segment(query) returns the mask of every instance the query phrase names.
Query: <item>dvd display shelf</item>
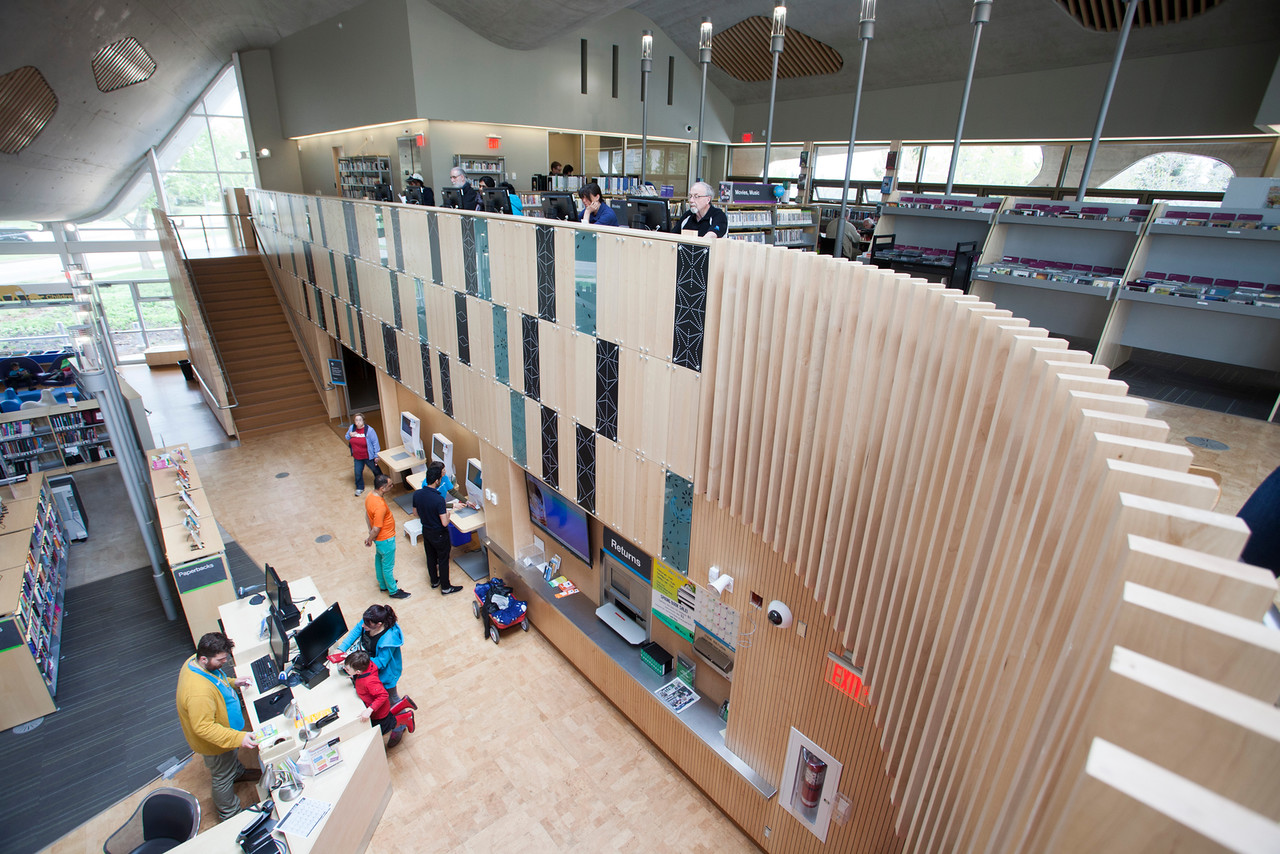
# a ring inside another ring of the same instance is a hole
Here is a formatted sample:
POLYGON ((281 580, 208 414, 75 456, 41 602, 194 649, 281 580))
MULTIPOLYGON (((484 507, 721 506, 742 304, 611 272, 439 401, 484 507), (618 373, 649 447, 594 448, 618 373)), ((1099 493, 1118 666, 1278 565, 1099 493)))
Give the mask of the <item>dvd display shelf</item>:
POLYGON ((962 246, 983 247, 996 217, 1006 203, 1004 198, 953 196, 913 196, 895 192, 884 199, 873 237, 872 262, 879 266, 959 287, 967 287, 969 272, 957 267, 962 246))
POLYGON ((56 711, 56 698, 63 618, 68 546, 67 533, 44 475, 29 483, 32 497, 6 501, 6 534, 0 535, 0 730, 6 730, 56 711))
POLYGON ((160 530, 166 559, 194 643, 206 632, 218 630, 219 606, 236 600, 236 595, 225 554, 225 546, 193 460, 190 447, 184 444, 145 451, 150 470, 156 520, 160 530))
MULTIPOLYGON (((1269 371, 1280 371, 1280 209, 1211 209, 1181 210, 1164 203, 1157 204, 1124 272, 1095 355, 1095 361, 1113 368, 1121 366, 1135 348, 1269 371)), ((1279 397, 1268 419, 1275 421, 1280 410, 1279 397)))
POLYGON ((466 172, 471 183, 478 186, 478 178, 485 176, 492 177, 496 185, 506 180, 505 157, 488 155, 454 154, 452 167, 462 168, 466 172))
POLYGON ((1112 307, 1111 301, 1153 209, 1128 203, 1064 202, 1012 198, 1001 208, 991 229, 971 281, 971 293, 1053 332, 1071 339, 1084 348, 1095 352, 1112 307))
POLYGON ((721 208, 725 211, 728 225, 727 238, 769 244, 783 247, 813 250, 817 247, 818 229, 816 209, 792 206, 734 204, 722 204, 721 208))
POLYGON ((0 415, 0 456, 3 460, 2 470, 9 476, 50 471, 75 471, 115 463, 115 454, 97 402, 92 400, 16 411, 0 415))
POLYGON ((355 155, 339 157, 337 161, 337 181, 341 197, 359 199, 372 198, 375 186, 380 183, 391 184, 391 161, 388 155, 355 155))

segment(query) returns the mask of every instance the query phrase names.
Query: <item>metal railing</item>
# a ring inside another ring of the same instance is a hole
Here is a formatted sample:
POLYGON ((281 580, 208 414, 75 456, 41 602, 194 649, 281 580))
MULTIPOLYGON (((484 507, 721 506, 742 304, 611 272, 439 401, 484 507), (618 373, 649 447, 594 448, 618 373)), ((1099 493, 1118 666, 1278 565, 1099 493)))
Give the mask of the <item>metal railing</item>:
MULTIPOLYGON (((230 402, 214 405, 221 410, 228 410, 238 407, 238 399, 228 377, 223 358, 217 343, 211 331, 211 326, 204 310, 203 302, 192 268, 190 258, 180 232, 169 215, 164 213, 166 219, 175 236, 188 281, 193 292, 194 304, 199 316, 200 323, 206 332, 217 368, 222 377, 222 383, 230 402)), ((198 371, 194 371, 195 376, 210 399, 215 401, 220 399, 214 394, 198 371)), ((206 249, 212 248, 206 242, 206 249)), ((202 220, 206 215, 198 215, 202 220)), ((229 215, 210 215, 220 217, 229 215)), ((207 241, 207 230, 204 231, 207 241)))

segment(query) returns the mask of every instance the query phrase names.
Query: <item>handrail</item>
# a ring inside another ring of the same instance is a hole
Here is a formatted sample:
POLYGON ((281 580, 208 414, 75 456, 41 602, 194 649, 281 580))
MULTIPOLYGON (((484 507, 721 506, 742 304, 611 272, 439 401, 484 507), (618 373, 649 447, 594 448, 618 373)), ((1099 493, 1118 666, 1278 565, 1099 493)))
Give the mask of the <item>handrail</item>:
MULTIPOLYGON (((166 211, 164 215, 177 240, 178 246, 191 288, 195 297, 195 306, 200 316, 200 320, 207 333, 212 329, 204 310, 203 302, 180 231, 174 224, 171 216, 166 211)), ((214 336, 210 333, 208 337, 213 350, 213 354, 227 394, 233 402, 225 404, 215 404, 215 409, 228 410, 238 407, 238 397, 235 393, 226 371, 223 358, 214 336)), ((198 371, 193 371, 198 380, 207 393, 210 400, 217 401, 218 397, 210 390, 198 371)))
MULTIPOLYGON (((315 362, 309 347, 305 346, 302 332, 294 313, 290 308, 283 292, 274 276, 268 268, 268 278, 281 305, 282 311, 289 325, 315 383, 323 391, 331 390, 333 385, 325 381, 324 375, 315 362)), ((253 219, 249 217, 249 224, 259 247, 265 245, 253 219)), ((264 262, 264 268, 268 267, 264 262)))

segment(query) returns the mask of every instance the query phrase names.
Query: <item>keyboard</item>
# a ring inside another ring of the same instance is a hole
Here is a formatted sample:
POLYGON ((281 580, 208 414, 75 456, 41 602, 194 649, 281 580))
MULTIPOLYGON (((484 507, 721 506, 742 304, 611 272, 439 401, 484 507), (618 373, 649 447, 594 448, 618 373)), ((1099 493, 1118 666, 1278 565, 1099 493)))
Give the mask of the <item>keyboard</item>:
POLYGON ((280 673, 270 655, 265 655, 251 662, 251 670, 258 693, 265 693, 276 688, 281 684, 279 679, 280 673))

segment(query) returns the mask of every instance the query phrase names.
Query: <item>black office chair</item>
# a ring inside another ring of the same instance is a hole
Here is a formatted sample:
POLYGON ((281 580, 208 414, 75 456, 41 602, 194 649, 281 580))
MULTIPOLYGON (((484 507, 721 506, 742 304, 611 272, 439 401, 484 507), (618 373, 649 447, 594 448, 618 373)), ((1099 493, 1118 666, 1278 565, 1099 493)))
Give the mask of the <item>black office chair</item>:
POLYGON ((175 788, 160 788, 148 793, 127 822, 107 839, 103 847, 104 854, 154 854, 171 850, 198 834, 200 826, 200 808, 198 800, 191 793, 175 788))

